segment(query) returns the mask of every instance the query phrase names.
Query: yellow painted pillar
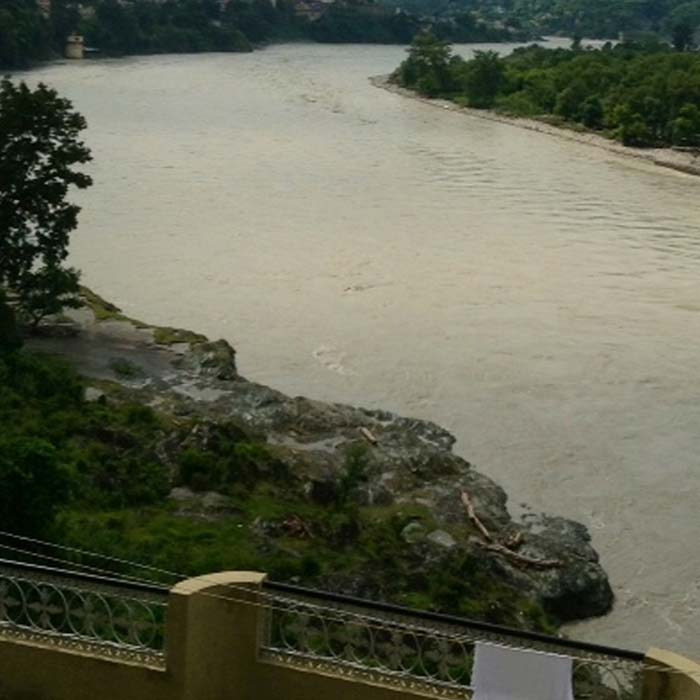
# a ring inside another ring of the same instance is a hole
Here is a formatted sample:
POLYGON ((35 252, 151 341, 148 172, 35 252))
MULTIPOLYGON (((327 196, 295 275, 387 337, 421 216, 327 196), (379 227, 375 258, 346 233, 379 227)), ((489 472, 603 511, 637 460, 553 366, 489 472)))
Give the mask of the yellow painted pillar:
POLYGON ((170 592, 168 613, 166 661, 168 673, 176 689, 177 697, 183 700, 233 700, 256 697, 255 687, 259 627, 263 618, 259 604, 259 593, 266 574, 255 572, 224 572, 186 580, 176 585, 170 592))
POLYGON ((652 647, 646 654, 645 662, 652 667, 644 673, 643 700, 700 700, 700 664, 690 660, 676 653, 652 647))

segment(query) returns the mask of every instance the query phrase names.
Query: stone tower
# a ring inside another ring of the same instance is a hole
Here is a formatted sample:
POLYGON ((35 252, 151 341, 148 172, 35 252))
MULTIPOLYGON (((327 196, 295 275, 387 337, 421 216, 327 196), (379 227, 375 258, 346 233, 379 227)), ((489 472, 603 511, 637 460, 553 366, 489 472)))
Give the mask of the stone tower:
POLYGON ((70 59, 81 60, 84 56, 84 39, 81 35, 73 34, 68 37, 66 41, 65 54, 66 58, 70 59))

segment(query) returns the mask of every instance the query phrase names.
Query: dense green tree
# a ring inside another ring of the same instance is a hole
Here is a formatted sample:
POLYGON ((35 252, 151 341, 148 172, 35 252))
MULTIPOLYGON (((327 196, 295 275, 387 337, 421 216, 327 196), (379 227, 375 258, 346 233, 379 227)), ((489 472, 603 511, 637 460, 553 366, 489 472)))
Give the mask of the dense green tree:
POLYGON ((490 51, 476 51, 473 60, 467 63, 464 73, 464 91, 470 106, 478 108, 488 108, 493 106, 496 97, 504 81, 505 73, 504 66, 497 53, 490 51))
POLYGON ((465 62, 458 58, 442 59, 448 73, 440 84, 452 87, 427 93, 425 83, 434 84, 433 72, 429 64, 409 56, 394 74, 400 84, 427 94, 441 94, 478 108, 495 108, 507 113, 531 117, 553 115, 566 122, 576 123, 618 139, 627 145, 640 147, 672 145, 693 147, 700 144, 700 52, 677 52, 655 40, 604 46, 601 50, 551 49, 534 46, 518 49, 503 59, 491 53, 477 53, 473 60, 465 62))
POLYGON ((674 145, 688 147, 700 147, 700 109, 697 105, 691 104, 686 104, 679 110, 678 117, 671 121, 670 134, 671 140, 674 145))
POLYGON ((73 110, 70 102, 58 96, 56 92, 41 84, 33 91, 23 82, 16 85, 6 79, 0 82, 0 287, 17 299, 18 310, 35 323, 47 314, 54 313, 64 306, 75 304, 78 290, 78 274, 64 265, 68 252, 69 235, 75 229, 80 208, 66 199, 70 187, 84 189, 92 183, 90 177, 75 168, 91 160, 90 151, 80 139, 80 133, 86 126, 84 118, 73 110))
POLYGON ((604 113, 604 109, 599 96, 588 96, 583 102, 579 111, 580 120, 585 126, 591 129, 599 129, 603 127, 604 113))
POLYGON ((0 437, 0 482, 3 486, 0 490, 0 529, 33 535, 42 534, 52 525, 57 508, 68 499, 71 480, 68 470, 60 464, 55 448, 48 442, 42 439, 27 437, 0 437))
POLYGON ((450 10, 442 16, 437 5, 426 13, 427 17, 403 11, 377 0, 344 0, 326 5, 322 16, 312 21, 296 14, 293 0, 234 0, 224 3, 216 0, 53 0, 50 16, 45 18, 33 0, 0 0, 0 67, 20 67, 64 53, 66 36, 75 31, 85 36, 86 43, 106 55, 201 52, 210 51, 250 51, 254 45, 271 41, 307 38, 322 42, 409 43, 428 21, 435 35, 442 40, 465 42, 522 40, 533 36, 526 30, 517 28, 517 20, 509 23, 487 19, 472 11, 470 0, 450 0, 450 10))
POLYGON ((673 26, 671 35, 674 48, 678 51, 685 51, 692 47, 696 26, 686 19, 677 21, 673 26))
POLYGON ((580 81, 576 81, 560 91, 557 97, 554 108, 554 114, 562 117, 567 120, 576 121, 582 109, 583 104, 587 97, 585 85, 580 81))
POLYGON ((52 47, 56 54, 63 54, 65 48, 66 38, 78 29, 81 21, 80 4, 74 0, 52 0, 51 5, 50 24, 52 47))
MULTIPOLYGON (((544 35, 553 33, 574 36, 617 39, 621 33, 628 34, 651 33, 670 39, 672 26, 678 21, 700 11, 700 0, 513 0, 508 3, 494 3, 490 0, 473 0, 473 8, 482 16, 488 18, 500 18, 510 23, 517 22, 520 27, 525 28, 536 34, 544 35)), ((399 2, 414 2, 417 0, 399 0, 399 2)))
POLYGON ((96 5, 94 21, 95 31, 90 37, 104 51, 111 53, 132 53, 138 51, 141 40, 139 24, 131 7, 123 4, 117 0, 104 0, 96 5))
POLYGON ((635 112, 626 105, 624 105, 615 112, 618 125, 615 130, 615 134, 624 145, 636 147, 642 147, 652 145, 653 142, 652 133, 646 124, 641 114, 635 112))
POLYGON ((50 49, 51 35, 49 23, 43 18, 36 4, 25 0, 3 0, 0 4, 0 68, 15 67, 26 67, 33 61, 44 59, 50 55, 50 49))
POLYGON ((679 51, 685 51, 694 47, 696 31, 700 25, 700 0, 690 0, 673 6, 668 15, 664 21, 664 33, 668 35, 675 49, 679 51))
POLYGON ((430 96, 434 96, 452 91, 455 87, 456 83, 451 66, 453 62, 452 50, 448 43, 439 39, 429 32, 422 32, 416 36, 408 52, 408 57, 399 68, 402 83, 414 87, 423 94, 430 96))
POLYGON ((13 309, 6 303, 6 299, 4 293, 0 289, 0 357, 21 347, 21 340, 13 309))

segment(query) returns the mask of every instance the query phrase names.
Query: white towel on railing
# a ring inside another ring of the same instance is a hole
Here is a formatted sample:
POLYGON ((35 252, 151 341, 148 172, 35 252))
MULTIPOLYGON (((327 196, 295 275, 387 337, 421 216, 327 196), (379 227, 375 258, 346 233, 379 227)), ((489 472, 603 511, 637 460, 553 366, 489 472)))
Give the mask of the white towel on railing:
POLYGON ((573 700, 572 683, 572 662, 570 658, 555 656, 550 654, 513 649, 485 643, 476 643, 475 648, 474 670, 472 674, 473 700, 573 700))

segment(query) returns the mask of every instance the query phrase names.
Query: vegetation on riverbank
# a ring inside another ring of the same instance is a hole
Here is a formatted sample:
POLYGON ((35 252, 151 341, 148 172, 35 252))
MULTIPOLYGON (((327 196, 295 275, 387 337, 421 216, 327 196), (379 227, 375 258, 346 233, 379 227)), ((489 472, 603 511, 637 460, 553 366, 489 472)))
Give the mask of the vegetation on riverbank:
MULTIPOLYGON (((544 34, 558 34, 566 36, 581 36, 606 39, 618 39, 621 34, 640 36, 646 34, 682 43, 684 46, 693 42, 695 30, 700 26, 700 2, 696 0, 639 0, 633 3, 616 0, 512 0, 505 13, 507 18, 515 26, 544 34)), ((477 4, 487 18, 494 15, 499 5, 491 0, 478 0, 477 4)))
POLYGON ((532 118, 592 131, 630 146, 647 147, 700 147, 700 53, 679 52, 658 43, 607 45, 599 50, 584 50, 576 46, 570 49, 548 49, 536 46, 519 49, 503 59, 493 52, 477 52, 473 59, 466 61, 452 54, 450 46, 428 33, 416 38, 406 59, 392 77, 400 85, 430 97, 442 97, 476 109, 492 109, 505 114, 532 118))
POLYGON ((308 24, 307 33, 313 40, 326 43, 396 43, 409 44, 427 23, 435 35, 449 41, 461 43, 521 41, 531 37, 531 35, 502 26, 495 22, 488 22, 478 19, 474 13, 465 10, 446 17, 433 17, 427 22, 425 17, 405 12, 396 12, 381 5, 341 2, 333 5, 317 20, 308 24))
MULTIPOLYGON (((418 506, 370 506, 357 497, 366 465, 366 448, 359 443, 345 453, 345 474, 333 496, 323 501, 307 493, 282 452, 236 422, 212 422, 197 416, 179 416, 135 402, 132 393, 115 385, 100 384, 104 393, 91 402, 85 399, 85 383, 67 365, 47 357, 16 350, 0 357, 0 530, 44 537, 67 546, 95 551, 185 575, 232 569, 266 570, 273 578, 323 586, 339 576, 359 579, 380 598, 423 608, 463 614, 476 618, 545 630, 554 628, 538 604, 520 594, 512 584, 502 580, 486 559, 467 553, 447 561, 441 568, 429 567, 416 548, 406 545, 407 526, 431 527, 431 512, 418 506)), ((0 554, 17 556, 2 546, 17 544, 0 537, 0 554)), ((87 557, 76 557, 82 563, 105 566, 87 557)), ((143 575, 143 571, 121 568, 120 573, 143 575)))
POLYGON ((452 41, 514 41, 530 35, 484 20, 465 10, 448 17, 423 17, 389 8, 372 0, 343 0, 324 6, 321 16, 298 11, 293 0, 232 0, 226 4, 213 0, 167 0, 155 3, 150 0, 81 0, 52 0, 50 14, 45 16, 36 3, 23 0, 7 0, 0 10, 0 68, 21 68, 63 53, 66 37, 73 32, 83 35, 88 46, 97 48, 103 55, 116 56, 143 54, 221 51, 251 51, 253 47, 267 42, 305 39, 333 43, 409 43, 427 22, 439 36, 452 41))
POLYGON ((455 437, 430 422, 283 394, 239 376, 232 346, 177 329, 154 327, 127 319, 116 307, 78 285, 78 272, 64 266, 79 208, 68 200, 70 191, 92 184, 80 169, 92 156, 79 137, 86 121, 50 88, 0 83, 0 333, 0 555, 64 563, 68 550, 77 563, 107 569, 102 556, 120 558, 119 573, 143 576, 141 561, 153 577, 166 581, 221 569, 261 569, 279 579, 522 627, 551 630, 557 622, 608 612, 614 597, 585 527, 564 518, 534 515, 516 524, 508 512, 504 490, 451 451, 455 437), (44 538, 55 544, 41 546, 15 536, 44 538), (53 358, 57 354, 70 359, 71 367, 53 358))
POLYGON ((433 14, 442 17, 468 10, 482 20, 535 36, 558 35, 618 40, 622 34, 628 37, 653 36, 680 44, 691 44, 699 39, 697 31, 700 26, 700 0, 639 0, 632 2, 612 0, 381 0, 392 7, 397 5, 415 14, 433 14))

